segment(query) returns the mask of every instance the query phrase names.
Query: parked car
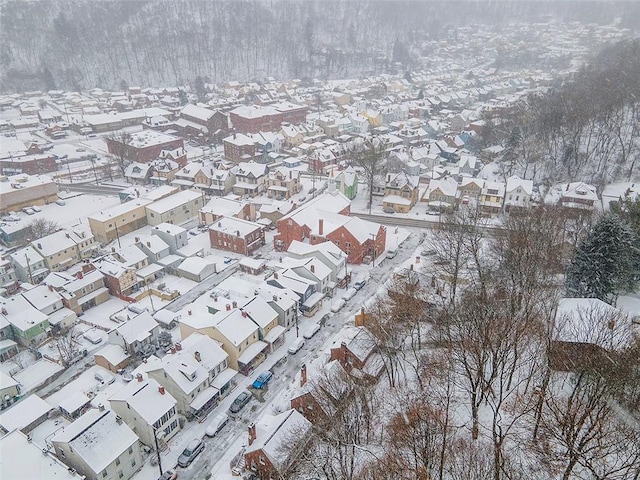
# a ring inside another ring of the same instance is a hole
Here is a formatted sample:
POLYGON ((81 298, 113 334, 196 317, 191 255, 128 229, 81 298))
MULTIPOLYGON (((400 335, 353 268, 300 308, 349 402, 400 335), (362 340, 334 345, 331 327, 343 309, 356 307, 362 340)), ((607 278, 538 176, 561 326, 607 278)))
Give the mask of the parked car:
POLYGON ((19 222, 21 219, 19 217, 12 215, 7 215, 9 216, 2 217, 2 219, 1 220, 5 222, 19 222))
POLYGON ((251 395, 248 391, 243 391, 234 401, 230 406, 229 411, 234 414, 239 412, 251 399, 251 395))
POLYGON ((167 470, 157 479, 160 480, 176 480, 178 476, 177 477, 177 472, 176 472, 172 470, 167 470))
POLYGON ((325 314, 320 320, 319 322, 320 326, 324 326, 331 316, 330 314, 325 314))
POLYGON ((350 300, 354 296, 355 296, 357 292, 356 288, 351 287, 343 294, 342 298, 346 301, 350 300))
POLYGON ((217 415, 207 427, 205 431, 205 435, 209 437, 213 437, 227 424, 229 420, 229 416, 225 413, 221 413, 217 415))
POLYGON ((391 207, 384 207, 383 210, 384 213, 392 214, 395 213, 395 209, 391 207))
POLYGON ((385 256, 386 254, 386 258, 390 259, 395 257, 397 254, 397 250, 395 249, 391 250, 387 250, 385 256))
POLYGON ((42 211, 41 208, 35 205, 34 205, 30 207, 34 212, 40 212, 42 211))
POLYGON ((115 382, 115 378, 110 374, 106 372, 100 371, 98 371, 94 373, 94 379, 95 379, 99 382, 107 385, 115 382))
POLYGON ((21 210, 28 215, 32 215, 36 213, 35 212, 32 208, 28 207, 26 207, 21 210))
POLYGON ((288 350, 289 354, 295 354, 303 347, 305 343, 304 338, 298 337, 290 346, 288 350))
POLYGON ((225 257, 224 262, 226 264, 232 263, 233 259, 229 257, 225 257))
POLYGON ((103 340, 103 339, 94 328, 83 333, 83 337, 90 342, 95 345, 100 344, 103 340))
POLYGON ((366 280, 364 279, 354 283, 354 288, 357 290, 361 290, 366 284, 366 280))
POLYGON ((271 379, 273 375, 271 371, 265 371, 260 374, 252 384, 253 388, 258 389, 264 388, 262 387, 268 384, 268 383, 271 379))
POLYGON ((197 455, 201 453, 204 449, 204 444, 201 438, 194 438, 187 446, 180 455, 178 459, 178 465, 184 468, 191 464, 197 455))
POLYGON ((66 202, 64 200, 60 199, 59 199, 54 202, 58 205, 62 206, 66 205, 66 202))
POLYGON ((320 329, 321 328, 319 324, 313 324, 315 325, 303 333, 303 337, 307 339, 311 339, 320 329))
POLYGON ((343 297, 334 301, 331 307, 331 312, 336 313, 346 304, 346 302, 343 297))

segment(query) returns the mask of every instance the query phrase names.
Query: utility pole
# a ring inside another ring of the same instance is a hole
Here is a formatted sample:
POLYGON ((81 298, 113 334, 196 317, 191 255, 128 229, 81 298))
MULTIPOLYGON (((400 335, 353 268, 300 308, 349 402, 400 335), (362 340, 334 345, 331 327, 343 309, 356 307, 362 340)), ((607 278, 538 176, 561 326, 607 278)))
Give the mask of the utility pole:
POLYGON ((114 222, 116 234, 118 242, 119 249, 120 247, 121 249, 120 236, 119 238, 119 233, 117 225, 117 219, 114 219, 114 222))
POLYGON ((27 268, 29 276, 30 282, 32 284, 33 284, 33 280, 31 268, 29 258, 27 253, 25 251, 25 257, 27 264, 27 268))
POLYGON ((152 425, 153 432, 156 449, 157 458, 160 472, 160 476, 164 475, 163 474, 163 470, 162 469, 160 452, 158 444, 157 433, 157 428, 152 425))

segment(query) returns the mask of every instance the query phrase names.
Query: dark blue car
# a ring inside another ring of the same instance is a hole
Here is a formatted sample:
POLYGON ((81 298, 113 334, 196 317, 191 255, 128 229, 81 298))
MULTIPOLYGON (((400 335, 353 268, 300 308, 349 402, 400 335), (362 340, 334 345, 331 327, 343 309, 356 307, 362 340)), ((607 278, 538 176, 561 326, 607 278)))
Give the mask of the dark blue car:
POLYGON ((265 371, 260 374, 253 383, 253 388, 258 389, 260 389, 269 382, 272 377, 272 373, 269 371, 265 371))

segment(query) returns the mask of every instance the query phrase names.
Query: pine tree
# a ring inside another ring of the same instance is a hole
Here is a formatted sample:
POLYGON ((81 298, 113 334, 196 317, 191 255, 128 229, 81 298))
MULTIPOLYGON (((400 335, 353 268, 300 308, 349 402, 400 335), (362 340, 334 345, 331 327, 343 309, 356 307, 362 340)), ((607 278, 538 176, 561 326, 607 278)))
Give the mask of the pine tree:
POLYGON ((633 272, 638 252, 635 247, 634 234, 630 227, 615 214, 606 214, 600 218, 585 238, 581 240, 567 269, 565 279, 565 287, 569 295, 578 297, 597 298, 610 303, 621 293, 633 290, 638 283, 633 272))

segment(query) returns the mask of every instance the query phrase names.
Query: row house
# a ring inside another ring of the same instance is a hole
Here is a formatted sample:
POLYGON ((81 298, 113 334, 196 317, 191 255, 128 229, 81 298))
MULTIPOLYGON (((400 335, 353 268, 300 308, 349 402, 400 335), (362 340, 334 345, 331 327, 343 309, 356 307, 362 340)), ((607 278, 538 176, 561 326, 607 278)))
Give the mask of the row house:
MULTIPOLYGON (((104 275, 91 264, 85 264, 82 269, 73 276, 64 276, 69 278, 53 286, 62 297, 62 300, 65 307, 79 314, 97 305, 104 303, 110 298, 108 289, 105 286, 104 275)), ((49 278, 46 278, 45 283, 51 284, 49 278)), ((62 275, 60 274, 51 274, 54 275, 62 275)))
POLYGON ((139 438, 125 422, 113 411, 102 408, 96 409, 91 409, 72 423, 56 433, 50 440, 58 458, 68 466, 84 476, 88 480, 129 480, 141 468, 143 464, 139 438))
POLYGON ((151 229, 151 236, 158 236, 168 246, 169 252, 168 254, 177 254, 179 250, 188 245, 188 231, 184 228, 180 226, 167 223, 162 223, 157 225, 151 229))
POLYGON ((132 267, 118 261, 112 256, 108 256, 94 262, 97 269, 104 275, 105 283, 111 295, 123 298, 127 298, 133 293, 139 290, 139 283, 135 268, 132 267))
POLYGON ((211 247, 248 256, 252 255, 254 251, 265 245, 265 240, 264 229, 259 224, 233 217, 220 217, 209 226, 209 234, 211 247))
POLYGON ((157 344, 160 331, 159 325, 149 312, 144 312, 129 319, 108 332, 109 343, 121 346, 127 354, 134 355, 154 351, 157 344))
POLYGON ((264 298, 272 309, 278 314, 278 324, 288 331, 292 327, 297 324, 299 308, 299 298, 293 291, 275 287, 266 283, 262 283, 257 288, 258 294, 264 298))
POLYGON ((180 164, 170 159, 158 159, 150 163, 149 175, 148 180, 152 185, 160 185, 171 184, 177 172, 181 168, 180 164))
POLYGON ((245 220, 251 221, 255 220, 256 214, 254 205, 245 201, 236 200, 232 198, 221 197, 217 197, 211 199, 199 212, 199 219, 201 224, 209 225, 213 223, 221 217, 233 217, 245 220))
POLYGON ((194 181, 195 182, 194 186, 199 189, 212 196, 221 197, 228 194, 232 191, 233 187, 236 182, 236 175, 232 170, 224 169, 216 169, 212 167, 203 167, 195 174, 194 181))
POLYGON ((102 211, 98 212, 87 217, 91 231, 98 242, 107 244, 117 239, 121 236, 134 231, 147 224, 147 217, 145 207, 153 202, 151 200, 140 198, 135 199, 102 211))
POLYGON ((204 204, 204 197, 202 193, 196 190, 184 190, 164 198, 145 206, 146 217, 148 225, 155 226, 162 223, 181 224, 197 216, 199 210, 204 204))
POLYGON ((50 272, 44 259, 32 245, 27 246, 11 254, 11 260, 16 276, 20 282, 27 282, 35 285, 40 283, 50 272))
POLYGON ((383 200, 383 208, 392 209, 397 212, 404 213, 408 213, 411 209, 418 202, 419 196, 418 177, 408 175, 404 170, 396 174, 387 174, 385 184, 385 196, 383 200))
POLYGON ((177 401, 157 380, 149 378, 143 379, 142 374, 138 374, 136 378, 115 394, 109 398, 110 407, 137 435, 142 443, 151 449, 156 449, 156 442, 164 447, 169 440, 180 431, 180 423, 178 419, 177 401))
POLYGON ((258 337, 260 341, 264 341, 268 346, 270 354, 278 348, 284 344, 284 335, 286 331, 285 327, 279 324, 279 316, 277 311, 273 309, 268 301, 261 296, 257 295, 244 302, 240 302, 240 311, 247 315, 249 319, 255 323, 258 327, 258 337))
POLYGON ((439 211, 448 208, 452 208, 455 206, 457 197, 458 185, 456 181, 453 178, 450 177, 438 180, 431 180, 424 197, 427 199, 429 205, 429 209, 439 211))
POLYGON ((286 268, 272 274, 266 281, 267 284, 277 288, 290 290, 296 294, 299 298, 298 302, 300 310, 305 316, 312 317, 321 307, 324 294, 316 290, 316 282, 312 280, 300 275, 291 269, 286 268))
POLYGON ((197 332, 184 337, 184 340, 172 347, 170 354, 166 355, 158 366, 148 371, 148 376, 164 386, 167 391, 176 399, 178 412, 190 418, 204 418, 218 403, 222 394, 228 390, 235 376, 235 370, 229 369, 228 354, 212 339, 197 332))
POLYGON ((0 318, 3 324, 7 323, 11 325, 14 340, 24 347, 32 347, 42 342, 47 336, 47 331, 50 325, 48 315, 40 311, 35 307, 22 295, 15 295, 7 299, 0 298, 0 318))
POLYGON ((180 321, 180 331, 183 338, 195 332, 201 333, 220 343, 223 349, 228 356, 228 363, 229 367, 246 375, 250 374, 257 366, 265 360, 269 347, 267 343, 259 339, 259 328, 248 316, 246 312, 242 312, 238 307, 238 302, 229 300, 214 295, 207 304, 207 311, 203 312, 187 309, 186 315, 182 314, 180 321))
POLYGON ((4 258, 0 258, 0 296, 6 296, 11 295, 17 291, 19 287, 19 283, 16 274, 15 270, 10 259, 2 257, 4 258))
POLYGON ((301 191, 300 176, 300 170, 294 170, 284 167, 278 167, 275 171, 269 172, 267 182, 267 196, 270 198, 274 198, 277 200, 286 200, 301 191))
POLYGON ((95 244, 95 236, 83 229, 74 230, 69 228, 68 230, 62 230, 41 238, 31 243, 31 245, 38 254, 43 258, 48 269, 53 272, 64 270, 78 263, 84 259, 90 257, 94 250, 95 244))
POLYGON ((286 252, 294 259, 315 259, 321 262, 331 271, 330 280, 343 288, 348 275, 347 270, 346 254, 331 242, 325 242, 313 245, 297 241, 293 241, 286 252))
POLYGON ((246 195, 254 197, 265 191, 266 184, 269 171, 268 167, 265 165, 250 161, 252 162, 243 162, 239 163, 235 172, 236 178, 236 182, 233 188, 233 193, 242 196, 246 195))

